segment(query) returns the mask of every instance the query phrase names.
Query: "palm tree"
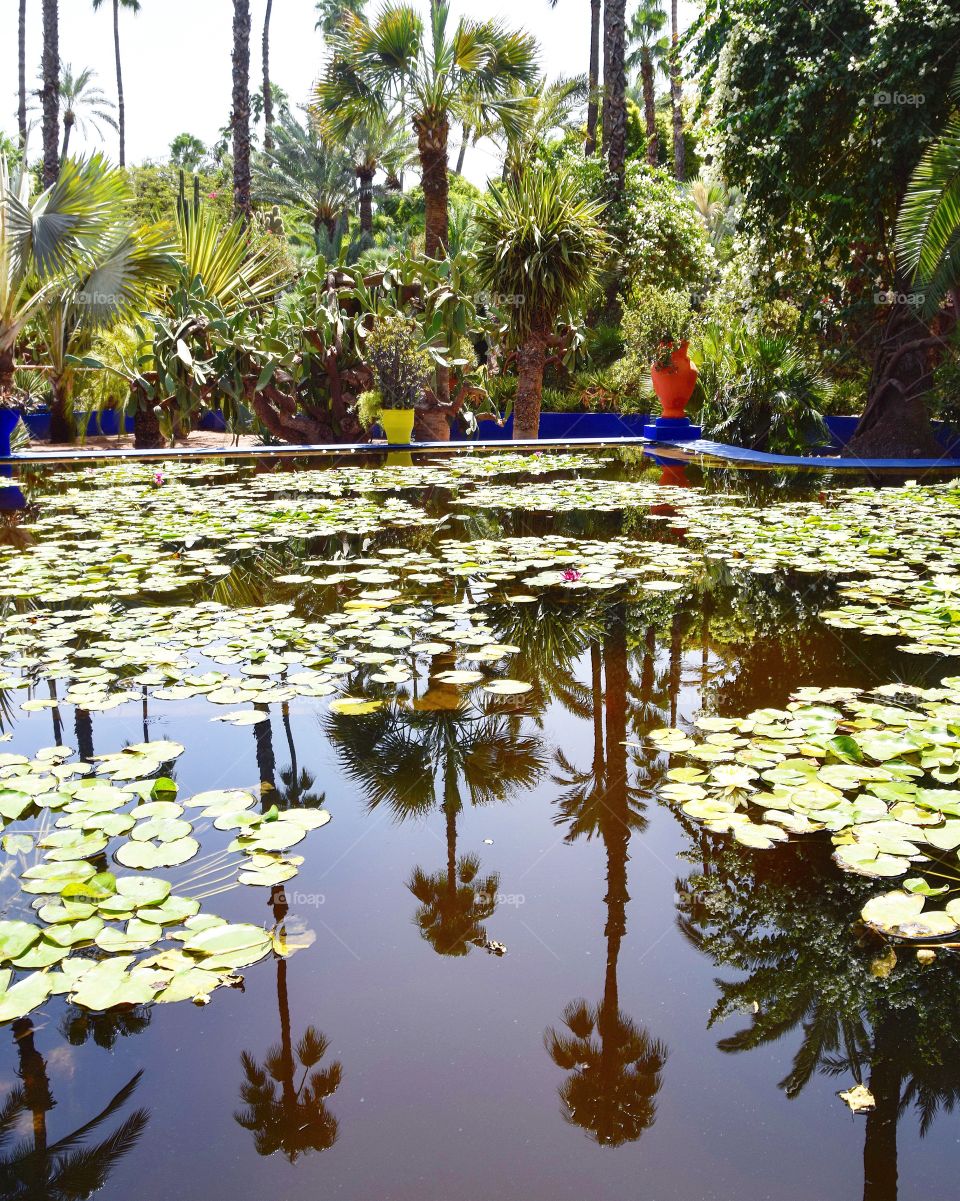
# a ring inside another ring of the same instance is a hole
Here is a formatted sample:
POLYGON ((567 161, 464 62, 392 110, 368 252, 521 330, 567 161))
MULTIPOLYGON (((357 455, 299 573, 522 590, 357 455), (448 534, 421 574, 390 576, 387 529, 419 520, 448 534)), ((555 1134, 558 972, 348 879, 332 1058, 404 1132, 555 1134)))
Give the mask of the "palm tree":
POLYGON ((505 143, 504 179, 517 178, 535 158, 538 151, 553 134, 568 128, 573 120, 582 113, 583 102, 587 95, 587 84, 584 77, 567 78, 561 77, 550 82, 541 76, 528 85, 515 85, 515 94, 529 105, 530 121, 519 131, 504 130, 498 125, 481 132, 505 143))
POLYGON ((604 81, 603 104, 603 141, 613 188, 611 199, 617 201, 625 194, 627 131, 626 83, 626 0, 604 0, 604 81))
POLYGON ((26 14, 27 0, 20 0, 19 7, 18 46, 18 120, 19 142, 22 153, 26 150, 28 130, 27 119, 26 68, 26 14))
POLYGON ((234 0, 233 43, 232 63, 233 75, 233 105, 231 117, 234 159, 233 171, 235 209, 246 223, 252 218, 251 179, 250 90, 249 91, 251 21, 249 0, 234 0))
POLYGON ((274 148, 258 156, 255 162, 255 197, 259 202, 287 204, 306 215, 318 237, 324 230, 332 240, 341 217, 353 206, 356 193, 353 165, 344 152, 325 146, 313 124, 301 125, 292 114, 286 113, 274 127, 274 148))
POLYGON ((20 1019, 12 1027, 18 1051, 20 1084, 11 1090, 0 1108, 0 1196, 35 1201, 76 1201, 104 1188, 113 1168, 136 1146, 150 1118, 146 1109, 135 1109, 103 1142, 84 1146, 89 1135, 120 1111, 136 1090, 143 1073, 137 1072, 97 1115, 70 1133, 50 1144, 46 1116, 55 1107, 44 1059, 34 1044, 35 1029, 30 1019, 20 1019), (9 1141, 19 1134, 23 1120, 31 1118, 32 1142, 19 1139, 11 1146, 9 1141))
POLYGON ((123 178, 97 155, 86 161, 66 163, 55 183, 38 197, 32 198, 33 175, 22 163, 11 176, 6 159, 0 155, 0 394, 12 391, 16 344, 28 322, 40 312, 58 286, 57 276, 95 250, 105 232, 114 222, 125 197, 123 178))
MULTIPOLYGON (((126 164, 125 129, 125 106, 123 86, 119 17, 121 7, 135 14, 140 13, 140 0, 112 0, 114 45, 117 87, 117 106, 119 122, 118 128, 119 136, 119 164, 122 169, 126 164)), ((93 7, 95 11, 100 9, 105 0, 93 0, 93 7)))
POLYGON ((262 97, 264 128, 264 147, 268 152, 273 146, 272 126, 273 122, 273 98, 270 74, 270 25, 272 17, 273 0, 267 0, 264 18, 262 38, 262 58, 263 80, 262 97))
POLYGON ((655 92, 654 80, 656 71, 663 68, 668 59, 670 42, 662 32, 668 18, 657 0, 646 0, 635 12, 627 32, 627 43, 633 48, 627 58, 627 71, 632 72, 639 69, 640 73, 645 125, 647 134, 647 161, 652 166, 656 166, 659 160, 659 142, 656 125, 655 92))
POLYGON ((343 150, 350 160, 358 183, 359 210, 361 231, 365 234, 373 235, 373 182, 377 171, 382 170, 389 176, 399 175, 412 160, 413 148, 402 113, 395 113, 390 116, 359 121, 351 130, 343 146, 343 150))
POLYGON ((591 785, 585 789, 576 786, 562 794, 557 822, 569 823, 568 842, 599 833, 607 852, 605 937, 607 944, 604 992, 602 1002, 593 1008, 582 998, 567 1005, 563 1016, 565 1031, 547 1030, 544 1042, 553 1061, 571 1074, 559 1090, 568 1120, 586 1129, 601 1145, 616 1146, 637 1139, 656 1119, 656 1103, 668 1050, 619 1010, 618 963, 626 928, 628 846, 632 833, 647 826, 642 803, 629 782, 626 741, 628 725, 629 663, 625 606, 619 605, 610 612, 602 652, 605 686, 602 729, 598 718, 600 654, 592 655, 595 748, 591 785))
POLYGON ((59 155, 59 100, 60 72, 58 0, 43 0, 43 29, 42 88, 40 94, 42 103, 43 161, 43 187, 48 190, 56 181, 60 166, 59 155))
POLYGON ((317 12, 316 28, 322 32, 325 37, 329 37, 347 16, 362 16, 367 0, 317 0, 316 4, 317 12))
POLYGON ((672 114, 674 153, 674 168, 675 178, 682 183, 686 178, 686 165, 683 112, 682 107, 682 80, 679 41, 678 0, 671 0, 671 42, 669 62, 670 89, 672 114))
POLYGON ((532 82, 536 74, 535 41, 529 34, 509 31, 498 22, 461 19, 452 31, 448 29, 449 3, 432 5, 430 36, 425 35, 424 23, 411 5, 393 2, 385 4, 372 24, 359 15, 345 15, 329 35, 333 54, 315 96, 326 128, 341 140, 358 120, 387 117, 397 100, 404 99, 417 139, 426 209, 426 254, 431 257, 442 256, 449 240, 448 173, 448 140, 451 120, 462 120, 478 111, 487 121, 497 118, 512 129, 519 129, 525 118, 525 104, 511 93, 512 84, 532 82))
POLYGON ((73 129, 77 127, 81 135, 86 139, 90 130, 98 137, 102 137, 101 123, 117 130, 117 121, 112 112, 114 105, 94 82, 96 73, 90 68, 85 68, 75 75, 70 64, 63 64, 60 88, 60 100, 63 128, 63 140, 60 155, 61 164, 66 160, 73 129))
POLYGON ((543 380, 548 342, 560 317, 581 300, 595 281, 607 242, 600 224, 601 207, 584 197, 578 181, 570 173, 552 173, 533 167, 517 179, 493 187, 475 212, 477 236, 477 271, 483 285, 499 294, 512 297, 510 336, 518 345, 519 385, 514 409, 514 439, 538 438, 543 380))
MULTIPOLYGON (((587 121, 587 132, 585 150, 587 157, 595 154, 597 147, 596 135, 599 112, 600 80, 600 45, 602 0, 590 0, 591 15, 589 65, 587 80, 588 96, 587 121)), ((551 8, 556 8, 558 0, 548 0, 551 8)))

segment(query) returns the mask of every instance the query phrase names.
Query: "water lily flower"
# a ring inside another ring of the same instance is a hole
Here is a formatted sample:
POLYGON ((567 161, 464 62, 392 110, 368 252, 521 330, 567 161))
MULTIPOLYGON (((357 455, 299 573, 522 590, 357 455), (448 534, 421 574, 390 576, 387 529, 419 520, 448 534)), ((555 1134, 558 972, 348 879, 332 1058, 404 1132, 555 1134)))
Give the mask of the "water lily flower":
POLYGON ((563 579, 567 582, 578 582, 581 578, 581 574, 578 570, 572 569, 566 569, 563 573, 563 579))
POLYGON ((163 472, 158 471, 154 474, 153 481, 155 487, 161 487, 165 482, 165 477, 163 472))

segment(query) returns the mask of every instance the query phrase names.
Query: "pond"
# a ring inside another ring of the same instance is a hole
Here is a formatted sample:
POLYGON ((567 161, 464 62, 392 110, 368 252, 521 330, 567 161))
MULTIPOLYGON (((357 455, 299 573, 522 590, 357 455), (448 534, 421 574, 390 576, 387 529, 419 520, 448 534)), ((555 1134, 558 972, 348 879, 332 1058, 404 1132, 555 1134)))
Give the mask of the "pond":
POLYGON ((612 451, 601 454, 484 455, 386 466, 378 462, 115 465, 22 478, 27 508, 3 516, 0 543, 0 812, 3 818, 0 1025, 0 1197, 200 1198, 383 1201, 526 1199, 794 1201, 952 1196, 958 1169, 960 943, 960 789, 960 489, 703 472, 612 451))

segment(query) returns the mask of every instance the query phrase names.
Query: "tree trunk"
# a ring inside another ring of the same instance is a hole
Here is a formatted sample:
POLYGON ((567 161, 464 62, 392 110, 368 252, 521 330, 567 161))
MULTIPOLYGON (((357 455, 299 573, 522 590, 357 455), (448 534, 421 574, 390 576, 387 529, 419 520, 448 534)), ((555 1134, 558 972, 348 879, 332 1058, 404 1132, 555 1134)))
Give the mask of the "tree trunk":
POLYGON ((145 398, 140 398, 134 417, 134 449, 161 449, 164 445, 164 440, 157 415, 152 405, 145 398))
POLYGON ((58 0, 43 0, 43 43, 42 70, 43 86, 40 93, 42 105, 43 155, 43 185, 46 190, 56 182, 59 172, 59 106, 60 84, 59 23, 58 0))
POLYGON ((125 148, 125 104, 123 86, 120 40, 119 8, 120 0, 114 0, 113 9, 115 57, 118 103, 119 149, 119 164, 122 170, 126 165, 125 148))
POLYGON ((541 410, 543 379, 546 357, 546 334, 535 330, 518 352, 518 370, 519 378, 517 395, 514 408, 513 439, 538 439, 541 410))
POLYGON ((597 127, 599 112, 600 66, 601 0, 591 0, 591 19, 589 76, 588 80, 589 94, 587 116, 587 135, 584 152, 589 156, 596 154, 597 144, 597 127))
POLYGON ((625 55, 626 51, 626 0, 604 0, 604 86, 603 137, 613 189, 611 201, 619 201, 625 193, 627 128, 625 55))
POLYGON ((9 394, 13 391, 14 383, 14 374, 16 366, 15 353, 15 345, 0 351, 0 396, 9 394))
POLYGON ((74 443, 76 436, 76 431, 72 409, 72 380, 67 376, 54 375, 52 379, 52 392, 50 438, 52 443, 74 443))
MULTIPOLYGON (((943 338, 933 334, 909 304, 894 303, 877 350, 865 409, 853 437, 846 448, 848 454, 865 458, 939 458, 944 452, 934 437, 925 401, 932 384, 932 355, 945 344, 943 338)), ((898 278, 898 288, 904 282, 898 278)))
POLYGON ((675 177, 678 181, 684 181, 686 177, 685 144, 683 126, 681 70, 679 48, 678 0, 672 0, 671 8, 670 88, 672 109, 675 177))
POLYGON ((456 169, 457 174, 462 175, 464 166, 466 152, 471 137, 472 131, 470 126, 465 124, 463 128, 463 133, 456 169))
POLYGON ((273 122, 273 106, 270 76, 270 25, 272 14, 273 0, 267 0, 264 20, 262 40, 263 90, 264 144, 266 151, 273 150, 274 144, 271 129, 273 122))
POLYGON ((880 1019, 874 1034, 874 1046, 869 1088, 875 1099, 875 1108, 867 1113, 863 1155, 864 1173, 863 1201, 896 1201, 898 1194, 898 1155, 897 1136, 902 1082, 897 1062, 900 1033, 896 1020, 889 1014, 880 1019))
POLYGON ((72 129, 75 123, 75 115, 69 110, 64 117, 63 125, 64 129, 62 146, 60 154, 60 161, 61 165, 66 161, 69 145, 71 139, 72 129))
POLYGON ((439 124, 431 124, 418 115, 415 121, 426 210, 425 227, 425 252, 428 257, 441 258, 445 254, 449 239, 449 210, 448 145, 449 123, 445 117, 439 124))
POLYGON ((251 184, 250 103, 249 91, 251 22, 249 0, 234 0, 233 45, 233 100, 232 124, 234 152, 234 198, 236 211, 248 222, 252 217, 251 184))
POLYGON ((644 47, 642 51, 641 73, 645 123, 647 136, 647 160, 649 165, 656 166, 659 160, 659 142, 656 123, 654 79, 654 68, 650 48, 644 47))
POLYGON ((21 150, 25 150, 27 142, 26 62, 26 8, 27 0, 20 0, 19 12, 18 49, 18 80, 19 84, 18 99, 18 125, 21 150))
POLYGON ((359 211, 361 232, 373 236, 373 182, 374 172, 368 168, 356 171, 360 186, 359 191, 359 211))

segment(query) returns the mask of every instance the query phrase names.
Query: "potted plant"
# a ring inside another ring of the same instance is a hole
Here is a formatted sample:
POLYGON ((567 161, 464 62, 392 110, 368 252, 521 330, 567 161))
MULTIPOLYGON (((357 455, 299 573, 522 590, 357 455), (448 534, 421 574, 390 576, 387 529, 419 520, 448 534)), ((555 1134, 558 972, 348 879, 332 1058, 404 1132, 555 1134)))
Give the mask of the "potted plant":
POLYGON ((412 439, 416 408, 424 406, 425 391, 434 366, 430 354, 422 347, 419 328, 415 320, 399 315, 375 318, 365 337, 364 356, 376 376, 377 386, 373 394, 365 394, 363 416, 369 420, 372 415, 372 404, 378 403, 380 422, 389 445, 409 444, 412 439))
POLYGON ((623 320, 623 336, 626 349, 651 365, 651 381, 661 406, 662 418, 669 422, 684 422, 686 409, 696 387, 698 372, 688 355, 689 342, 695 329, 695 315, 689 294, 679 290, 646 287, 635 290, 623 320))

